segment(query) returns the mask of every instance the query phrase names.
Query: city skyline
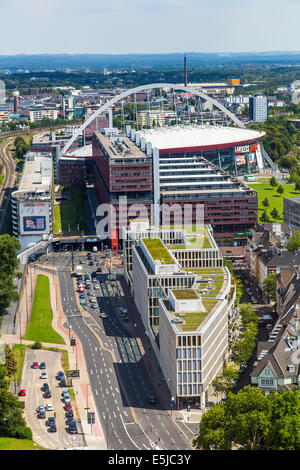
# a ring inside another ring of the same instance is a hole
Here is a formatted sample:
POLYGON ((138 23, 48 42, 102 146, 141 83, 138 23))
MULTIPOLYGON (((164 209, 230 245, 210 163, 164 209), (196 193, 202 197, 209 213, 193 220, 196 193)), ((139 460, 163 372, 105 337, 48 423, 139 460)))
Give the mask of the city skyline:
POLYGON ((226 3, 216 0, 208 4, 202 0, 164 0, 160 2, 155 0, 150 4, 143 0, 112 0, 108 3, 101 0, 87 0, 83 5, 76 0, 66 0, 63 4, 57 0, 15 0, 11 2, 0 0, 2 27, 0 33, 0 55, 29 54, 56 54, 61 53, 72 54, 83 53, 133 54, 201 52, 214 53, 281 51, 296 51, 299 37, 297 19, 300 12, 300 5, 294 0, 286 0, 284 9, 280 8, 279 0, 252 0, 251 4, 230 0, 226 3))

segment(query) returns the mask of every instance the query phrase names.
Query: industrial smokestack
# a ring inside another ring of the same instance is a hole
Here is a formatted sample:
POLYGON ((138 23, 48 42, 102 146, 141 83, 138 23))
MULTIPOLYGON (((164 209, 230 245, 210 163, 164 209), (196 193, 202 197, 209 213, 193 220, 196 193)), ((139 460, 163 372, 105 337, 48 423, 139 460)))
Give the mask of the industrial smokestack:
POLYGON ((15 91, 13 92, 14 102, 14 114, 17 114, 19 109, 19 91, 15 91))
POLYGON ((184 57, 184 74, 185 86, 187 86, 187 65, 186 54, 184 57))

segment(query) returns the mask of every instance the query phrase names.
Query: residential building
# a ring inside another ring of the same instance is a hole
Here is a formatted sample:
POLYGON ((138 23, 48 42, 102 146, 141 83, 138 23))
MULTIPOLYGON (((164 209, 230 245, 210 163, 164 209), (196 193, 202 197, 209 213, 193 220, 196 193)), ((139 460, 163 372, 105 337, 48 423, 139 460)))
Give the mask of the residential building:
POLYGON ((265 395, 271 392, 277 392, 288 390, 294 386, 299 386, 299 364, 300 328, 300 279, 298 266, 282 269, 277 278, 277 319, 270 323, 269 331, 266 340, 258 343, 257 356, 253 369, 250 374, 251 380, 251 384, 260 388, 265 395))
POLYGON ((266 96, 258 94, 249 98, 249 112, 250 120, 254 122, 265 122, 268 116, 268 101, 266 96))

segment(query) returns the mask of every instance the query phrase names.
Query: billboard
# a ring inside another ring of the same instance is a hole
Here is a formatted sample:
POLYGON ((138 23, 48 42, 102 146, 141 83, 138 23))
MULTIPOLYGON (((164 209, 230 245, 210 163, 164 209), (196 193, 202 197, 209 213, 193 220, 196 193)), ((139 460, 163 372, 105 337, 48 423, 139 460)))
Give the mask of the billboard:
POLYGON ((41 231, 45 231, 46 227, 46 217, 44 216, 24 216, 23 219, 23 230, 24 232, 41 231))
POLYGON ((241 165, 246 164, 246 160, 245 155, 236 155, 236 163, 237 165, 241 165))
POLYGON ((20 232, 22 235, 35 234, 39 234, 50 233, 49 221, 50 217, 50 201, 30 201, 26 202, 21 202, 19 205, 19 214, 20 220, 19 222, 20 232))

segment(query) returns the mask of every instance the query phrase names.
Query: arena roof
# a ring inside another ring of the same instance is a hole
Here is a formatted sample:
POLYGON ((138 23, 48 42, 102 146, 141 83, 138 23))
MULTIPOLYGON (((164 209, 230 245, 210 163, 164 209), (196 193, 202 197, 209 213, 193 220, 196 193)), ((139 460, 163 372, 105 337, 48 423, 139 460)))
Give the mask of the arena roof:
POLYGON ((148 130, 141 130, 136 133, 145 138, 146 142, 150 142, 152 144, 152 148, 165 149, 192 147, 206 147, 218 145, 230 144, 235 145, 257 140, 263 137, 265 133, 260 131, 227 126, 201 125, 191 125, 187 126, 174 126, 150 129, 148 130))

